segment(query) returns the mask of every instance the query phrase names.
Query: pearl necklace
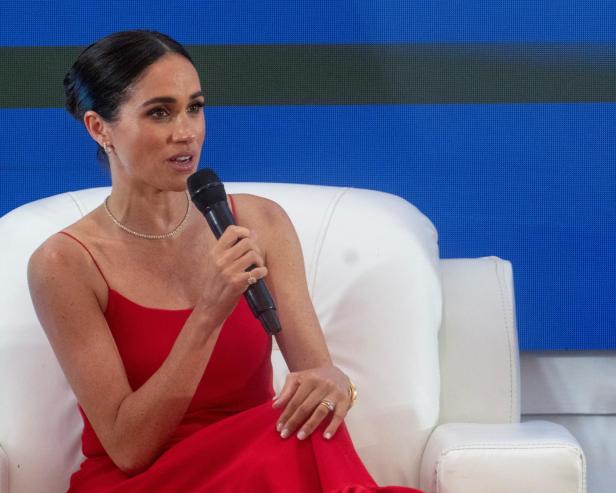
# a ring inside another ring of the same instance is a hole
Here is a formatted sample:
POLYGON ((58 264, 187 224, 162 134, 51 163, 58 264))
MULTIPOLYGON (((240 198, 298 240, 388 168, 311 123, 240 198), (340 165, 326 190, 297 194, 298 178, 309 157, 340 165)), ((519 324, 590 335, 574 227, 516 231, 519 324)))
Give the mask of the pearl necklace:
POLYGON ((130 229, 113 216, 108 206, 109 195, 104 201, 104 207, 107 214, 116 225, 126 232, 137 237, 150 240, 155 240, 172 238, 180 232, 188 221, 190 209, 190 200, 188 191, 186 191, 187 202, 186 211, 184 217, 175 229, 167 233, 161 234, 147 234, 138 232, 130 229))

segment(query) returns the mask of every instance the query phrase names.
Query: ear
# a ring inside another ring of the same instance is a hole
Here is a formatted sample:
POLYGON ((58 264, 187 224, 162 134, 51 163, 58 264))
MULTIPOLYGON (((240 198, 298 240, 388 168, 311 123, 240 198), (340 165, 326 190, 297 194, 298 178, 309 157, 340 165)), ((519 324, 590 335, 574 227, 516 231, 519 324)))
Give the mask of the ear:
POLYGON ((83 119, 86 129, 92 138, 103 148, 104 144, 110 142, 110 138, 108 124, 99 114, 91 110, 85 112, 83 119))

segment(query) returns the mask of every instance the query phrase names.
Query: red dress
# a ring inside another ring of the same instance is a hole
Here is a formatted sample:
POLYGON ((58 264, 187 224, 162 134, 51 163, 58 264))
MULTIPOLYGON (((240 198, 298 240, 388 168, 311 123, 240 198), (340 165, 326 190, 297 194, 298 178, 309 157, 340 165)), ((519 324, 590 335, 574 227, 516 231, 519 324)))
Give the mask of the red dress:
MULTIPOLYGON (((207 493, 263 492, 298 493, 421 492, 406 487, 377 487, 356 453, 344 423, 330 440, 325 440, 322 435, 326 421, 306 439, 302 441, 293 436, 283 440, 274 428, 283 409, 272 409, 273 388, 272 384, 271 339, 253 316, 242 296, 237 306, 223 326, 199 385, 182 421, 155 462, 142 473, 129 477, 116 467, 103 448, 86 416, 79 407, 84 422, 82 449, 86 458, 71 478, 68 493, 207 493)), ((170 310, 144 307, 108 287, 109 296, 105 316, 123 361, 131 387, 136 390, 158 369, 169 353, 191 310, 170 310)))

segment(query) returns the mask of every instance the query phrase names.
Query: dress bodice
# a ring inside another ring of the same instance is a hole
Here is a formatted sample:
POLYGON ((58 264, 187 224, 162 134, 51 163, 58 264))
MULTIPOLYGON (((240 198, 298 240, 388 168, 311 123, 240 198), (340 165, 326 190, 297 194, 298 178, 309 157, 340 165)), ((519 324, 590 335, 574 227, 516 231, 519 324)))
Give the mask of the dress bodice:
MULTIPOLYGON (((273 397, 271 354, 271 337, 267 335, 253 315, 242 296, 236 307, 224 324, 199 384, 182 422, 170 440, 169 446, 188 435, 193 428, 201 427, 241 411, 257 406, 273 397)), ((169 310, 143 306, 125 297, 113 289, 109 289, 108 303, 105 316, 124 365, 128 380, 133 390, 137 390, 150 378, 163 363, 192 310, 169 310)), ((84 421, 84 431, 82 437, 83 452, 87 456, 100 455, 105 453, 88 420, 80 408, 84 421)))

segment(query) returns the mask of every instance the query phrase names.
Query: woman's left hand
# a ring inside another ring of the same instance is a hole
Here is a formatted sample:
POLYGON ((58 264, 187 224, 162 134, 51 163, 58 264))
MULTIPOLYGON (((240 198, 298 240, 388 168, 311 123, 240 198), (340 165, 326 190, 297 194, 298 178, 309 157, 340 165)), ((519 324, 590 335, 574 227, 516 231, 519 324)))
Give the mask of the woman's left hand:
POLYGON ((280 393, 274 402, 273 407, 277 408, 287 404, 277 423, 277 429, 280 433, 282 438, 286 438, 298 430, 297 438, 301 440, 310 435, 317 427, 331 412, 326 405, 320 403, 328 401, 334 405, 331 420, 325 430, 323 436, 327 439, 331 438, 343 421, 351 404, 351 399, 348 391, 349 387, 349 379, 343 372, 333 365, 330 365, 297 372, 293 372, 288 375, 280 393))

